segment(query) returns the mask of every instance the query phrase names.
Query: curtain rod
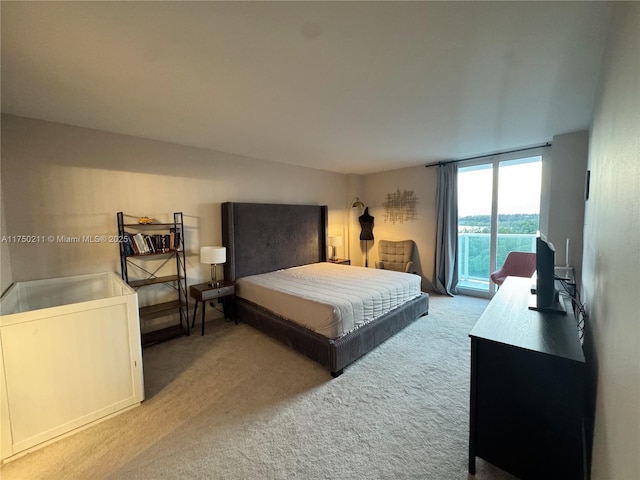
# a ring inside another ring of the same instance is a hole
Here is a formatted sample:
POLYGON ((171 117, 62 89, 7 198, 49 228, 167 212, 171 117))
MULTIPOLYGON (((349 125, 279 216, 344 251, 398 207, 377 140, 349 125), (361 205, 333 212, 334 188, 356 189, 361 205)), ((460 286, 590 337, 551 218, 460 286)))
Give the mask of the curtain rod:
POLYGON ((506 151, 499 152, 472 157, 455 160, 443 161, 429 164, 425 165, 426 168, 452 163, 456 163, 466 161, 484 158, 513 153, 543 148, 551 146, 551 142, 546 142, 545 144, 506 151))

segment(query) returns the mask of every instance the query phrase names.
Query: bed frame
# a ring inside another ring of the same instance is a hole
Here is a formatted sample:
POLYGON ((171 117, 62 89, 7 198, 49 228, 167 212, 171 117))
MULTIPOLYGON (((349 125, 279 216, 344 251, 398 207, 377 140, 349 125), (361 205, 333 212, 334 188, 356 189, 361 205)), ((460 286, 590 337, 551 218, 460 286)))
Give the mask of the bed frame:
MULTIPOLYGON (((234 281, 245 276, 324 261, 327 254, 327 206, 244 203, 222 203, 222 226, 223 244, 227 248, 228 262, 224 264, 225 279, 234 281)), ((344 368, 417 319, 428 312, 428 294, 423 294, 385 315, 337 339, 330 339, 273 314, 257 305, 240 298, 236 299, 235 312, 239 319, 320 363, 335 377, 341 374, 344 368)))

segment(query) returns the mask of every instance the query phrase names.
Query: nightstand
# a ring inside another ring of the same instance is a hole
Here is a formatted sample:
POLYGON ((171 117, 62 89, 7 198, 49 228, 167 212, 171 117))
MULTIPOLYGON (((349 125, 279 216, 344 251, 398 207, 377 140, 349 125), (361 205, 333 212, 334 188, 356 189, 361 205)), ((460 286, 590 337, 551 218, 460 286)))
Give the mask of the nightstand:
POLYGON ((208 282, 190 286, 190 296, 195 299, 195 304, 191 328, 194 328, 199 301, 202 305, 201 321, 202 323, 201 330, 201 335, 204 335, 204 328, 205 310, 206 302, 216 299, 221 299, 223 304, 224 316, 225 319, 230 315, 234 320, 237 326, 237 320, 233 311, 233 297, 235 294, 235 283, 228 281, 221 281, 218 287, 213 286, 208 282))
POLYGON ((344 265, 350 265, 350 261, 349 259, 345 259, 338 258, 334 259, 328 259, 327 261, 330 263, 332 263, 344 265))

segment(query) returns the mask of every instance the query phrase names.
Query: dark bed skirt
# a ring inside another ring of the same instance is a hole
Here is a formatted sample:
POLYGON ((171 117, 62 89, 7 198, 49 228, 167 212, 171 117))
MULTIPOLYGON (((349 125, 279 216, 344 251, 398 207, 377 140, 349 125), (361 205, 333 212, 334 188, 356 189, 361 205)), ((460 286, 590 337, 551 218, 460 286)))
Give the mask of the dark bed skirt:
POLYGON ((236 299, 236 314, 238 319, 263 332, 321 364, 328 369, 334 377, 340 375, 345 367, 359 358, 422 316, 428 314, 428 295, 424 293, 420 296, 415 298, 377 319, 337 339, 330 339, 275 315, 259 306, 239 298, 236 299))

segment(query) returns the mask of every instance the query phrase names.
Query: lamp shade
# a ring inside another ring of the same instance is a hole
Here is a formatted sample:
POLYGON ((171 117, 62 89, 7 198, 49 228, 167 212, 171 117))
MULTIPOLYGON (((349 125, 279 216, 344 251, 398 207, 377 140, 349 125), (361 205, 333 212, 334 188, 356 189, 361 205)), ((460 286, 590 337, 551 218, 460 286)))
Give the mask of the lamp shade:
POLYGON ((351 208, 359 208, 364 209, 365 207, 364 203, 363 202, 359 200, 359 197, 355 197, 352 202, 351 208))
POLYGON ((343 237, 341 236, 330 236, 328 239, 328 245, 331 246, 342 246, 343 244, 343 237))
POLYGON ((206 264, 222 264, 226 262, 226 247, 214 246, 205 246, 200 248, 200 262, 206 264))

